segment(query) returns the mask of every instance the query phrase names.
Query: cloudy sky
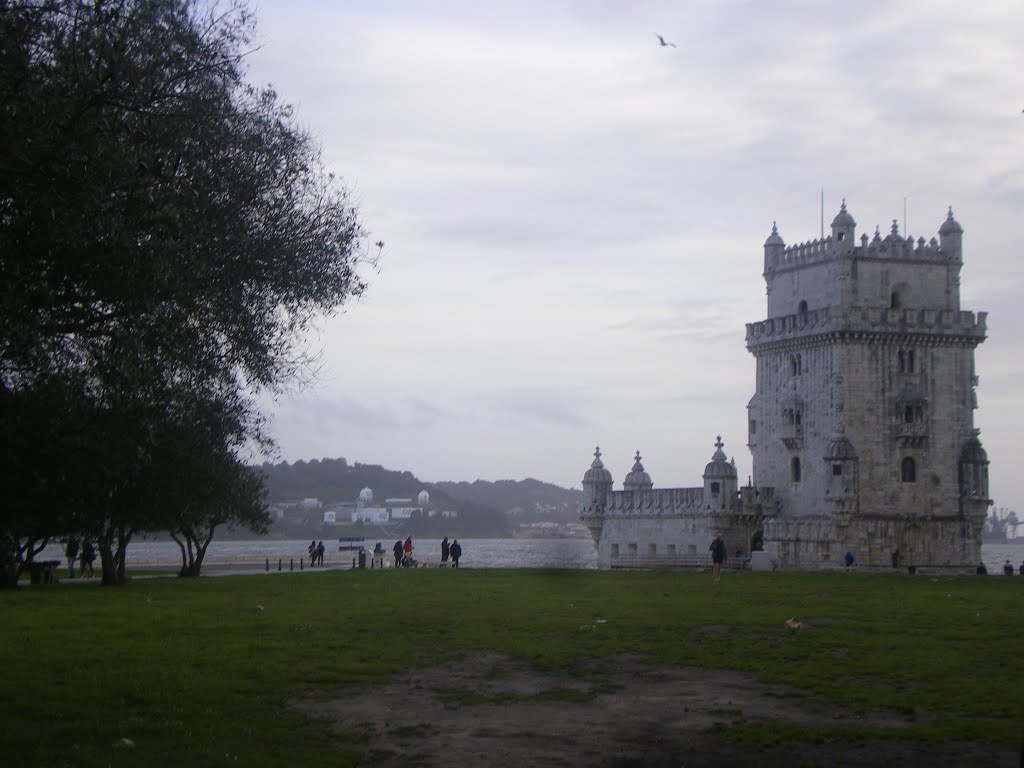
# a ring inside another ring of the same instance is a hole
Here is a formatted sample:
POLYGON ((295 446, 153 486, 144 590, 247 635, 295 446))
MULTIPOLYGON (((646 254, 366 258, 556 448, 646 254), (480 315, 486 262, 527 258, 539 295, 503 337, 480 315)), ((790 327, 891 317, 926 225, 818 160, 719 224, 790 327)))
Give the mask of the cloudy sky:
POLYGON ((979 401, 976 422, 989 455, 995 505, 1024 510, 1024 487, 1013 479, 1024 418, 1021 407, 1024 195, 1024 3, 866 0, 857 4, 723 0, 624 3, 559 0, 392 2, 388 0, 262 0, 259 7, 261 46, 250 58, 249 80, 274 86, 322 143, 324 161, 349 187, 373 239, 386 242, 366 297, 326 322, 309 343, 324 354, 317 385, 273 404, 274 428, 283 460, 337 457, 411 471, 426 481, 531 477, 577 487, 598 443, 618 484, 639 448, 656 486, 696 486, 719 433, 744 480, 750 473, 745 407, 754 390, 754 361, 744 347, 745 325, 766 315, 762 246, 775 220, 789 245, 820 236, 823 188, 826 229, 844 197, 862 233, 898 220, 903 235, 935 237, 950 204, 965 230, 962 308, 989 312, 989 340, 978 349, 979 401), (677 46, 659 47, 656 32, 677 46))

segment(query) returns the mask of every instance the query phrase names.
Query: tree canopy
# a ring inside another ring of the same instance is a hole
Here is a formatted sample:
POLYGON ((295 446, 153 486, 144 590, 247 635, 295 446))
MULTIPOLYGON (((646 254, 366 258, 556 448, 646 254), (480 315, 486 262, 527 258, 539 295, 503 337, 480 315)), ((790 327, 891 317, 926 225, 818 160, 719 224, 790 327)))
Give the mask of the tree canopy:
MULTIPOLYGON (((97 538, 106 581, 116 581, 116 558, 135 530, 170 527, 171 511, 155 496, 151 473, 167 465, 165 438, 182 447, 191 444, 181 431, 202 432, 203 456, 225 469, 244 445, 267 446, 253 398, 261 390, 277 390, 305 370, 301 332, 365 290, 359 264, 373 261, 361 224, 343 186, 325 169, 317 145, 274 91, 245 82, 244 60, 256 26, 245 2, 213 5, 177 0, 0 0, 0 240, 0 424, 4 465, 19 509, 0 514, 0 545, 8 567, 31 553, 30 541, 59 531, 97 538)), ((196 477, 211 482, 198 461, 189 461, 196 477)), ((218 475, 229 485, 241 479, 234 469, 218 475)))

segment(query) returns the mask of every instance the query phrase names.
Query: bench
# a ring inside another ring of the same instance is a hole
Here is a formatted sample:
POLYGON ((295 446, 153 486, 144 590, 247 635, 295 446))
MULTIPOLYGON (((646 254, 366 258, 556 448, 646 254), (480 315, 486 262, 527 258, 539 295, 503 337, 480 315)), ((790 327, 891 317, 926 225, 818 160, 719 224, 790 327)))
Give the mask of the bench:
POLYGON ((48 560, 46 561, 32 561, 29 566, 30 583, 34 585, 45 584, 52 584, 57 582, 57 574, 62 562, 58 560, 48 560))

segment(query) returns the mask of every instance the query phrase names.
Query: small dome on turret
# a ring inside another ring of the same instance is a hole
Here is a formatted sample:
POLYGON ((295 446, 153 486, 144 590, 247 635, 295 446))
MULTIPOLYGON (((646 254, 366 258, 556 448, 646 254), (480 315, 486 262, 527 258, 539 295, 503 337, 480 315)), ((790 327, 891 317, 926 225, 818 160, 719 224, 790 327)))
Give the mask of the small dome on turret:
POLYGON ((851 442, 844 437, 839 437, 831 441, 825 455, 825 459, 829 461, 838 461, 853 460, 857 459, 857 454, 851 442))
POLYGON ((429 494, 426 490, 422 490, 417 497, 417 503, 421 506, 425 506, 429 504, 430 499, 429 494))
POLYGON ((721 436, 717 436, 716 449, 711 462, 706 465, 703 476, 705 480, 712 478, 730 478, 734 479, 738 476, 734 465, 728 461, 726 455, 722 449, 724 445, 722 441, 721 436))
POLYGON ((962 234, 963 230, 961 226, 954 217, 951 206, 950 205, 946 220, 944 221, 939 230, 939 236, 947 236, 955 234, 962 234))
POLYGON ((831 226, 834 228, 851 228, 856 226, 856 222, 847 210, 845 199, 843 199, 841 205, 840 210, 834 219, 831 226))
POLYGON ((973 438, 965 443, 960 455, 960 461, 964 463, 983 464, 988 464, 988 457, 980 442, 977 438, 973 438))
POLYGON ((624 490, 649 490, 654 486, 649 475, 644 469, 639 451, 637 451, 635 457, 635 462, 630 473, 626 477, 623 484, 624 490))
POLYGON ((586 472, 583 479, 583 484, 594 483, 604 483, 611 485, 613 481, 611 474, 604 466, 600 458, 601 454, 599 447, 595 448, 594 459, 590 468, 586 472))
POLYGON ((772 246, 784 246, 785 244, 778 232, 776 222, 773 222, 773 226, 771 234, 765 242, 765 247, 772 246))
POLYGON ((374 498, 372 488, 366 487, 359 493, 359 501, 363 503, 372 503, 374 498))

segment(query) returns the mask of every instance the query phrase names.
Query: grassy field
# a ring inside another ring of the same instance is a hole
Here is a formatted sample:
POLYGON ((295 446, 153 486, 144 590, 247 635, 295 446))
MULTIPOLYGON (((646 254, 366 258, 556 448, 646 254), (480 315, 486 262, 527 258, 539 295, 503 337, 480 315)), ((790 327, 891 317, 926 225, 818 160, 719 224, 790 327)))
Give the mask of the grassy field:
MULTIPOLYGON (((333 733, 325 722, 302 717, 283 705, 294 696, 331 696, 347 689, 354 695, 404 669, 449 661, 473 650, 492 649, 547 669, 574 672, 580 662, 613 654, 641 654, 654 664, 732 669, 768 683, 786 683, 825 707, 900 713, 908 723, 896 736, 933 743, 958 739, 1010 745, 1020 743, 1024 667, 1017 658, 1024 621, 1024 579, 849 573, 728 573, 716 588, 705 573, 413 569, 230 576, 192 580, 169 578, 138 579, 120 589, 68 583, 0 593, 0 658, 4 678, 0 693, 0 739, 6 765, 58 766, 157 765, 355 765, 360 753, 351 735, 333 733), (791 617, 803 623, 799 630, 783 625, 791 617), (133 748, 116 746, 129 738, 133 748)), ((732 722, 723 726, 730 738, 755 743, 865 737, 855 731, 822 734, 807 726, 785 728, 732 722)))

